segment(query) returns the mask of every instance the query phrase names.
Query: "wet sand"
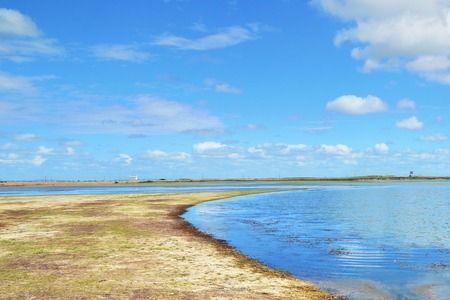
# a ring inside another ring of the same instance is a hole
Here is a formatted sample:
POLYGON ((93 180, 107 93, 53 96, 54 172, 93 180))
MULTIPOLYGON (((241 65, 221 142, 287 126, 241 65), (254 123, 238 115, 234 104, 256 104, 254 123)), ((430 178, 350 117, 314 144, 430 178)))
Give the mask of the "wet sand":
POLYGON ((27 298, 38 299, 59 299, 66 298, 89 299, 95 298, 106 299, 337 299, 309 283, 299 280, 286 273, 271 269, 241 254, 224 243, 199 232, 180 217, 184 210, 193 205, 206 201, 246 194, 253 191, 228 191, 224 192, 213 192, 137 195, 90 195, 11 197, 0 198, 0 295, 7 299, 27 298))

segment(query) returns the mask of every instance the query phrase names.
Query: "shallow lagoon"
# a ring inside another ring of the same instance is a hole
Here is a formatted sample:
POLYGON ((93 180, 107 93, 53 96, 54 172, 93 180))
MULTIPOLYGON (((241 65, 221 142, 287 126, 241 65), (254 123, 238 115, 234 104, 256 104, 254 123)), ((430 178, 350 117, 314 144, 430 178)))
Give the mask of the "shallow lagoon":
POLYGON ((184 217, 199 229, 227 242, 244 253, 270 266, 286 270, 300 278, 310 280, 331 291, 345 295, 351 299, 449 299, 450 287, 450 182, 415 182, 405 183, 360 184, 351 186, 317 186, 307 190, 283 192, 236 197, 232 199, 203 203, 189 209, 184 217))

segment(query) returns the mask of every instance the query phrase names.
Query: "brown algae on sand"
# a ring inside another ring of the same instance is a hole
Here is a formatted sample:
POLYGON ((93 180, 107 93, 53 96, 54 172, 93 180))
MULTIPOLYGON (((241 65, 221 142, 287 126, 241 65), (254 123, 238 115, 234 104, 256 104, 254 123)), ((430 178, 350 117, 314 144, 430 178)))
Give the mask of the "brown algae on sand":
POLYGON ((297 279, 285 273, 268 268, 259 263, 244 256, 225 244, 199 232, 178 216, 188 207, 206 201, 251 193, 256 191, 228 191, 224 192, 213 192, 131 195, 90 195, 11 197, 0 198, 0 294, 2 298, 11 299, 23 298, 42 299, 74 298, 83 299, 101 298, 116 299, 333 299, 333 297, 321 291, 311 284, 297 279))

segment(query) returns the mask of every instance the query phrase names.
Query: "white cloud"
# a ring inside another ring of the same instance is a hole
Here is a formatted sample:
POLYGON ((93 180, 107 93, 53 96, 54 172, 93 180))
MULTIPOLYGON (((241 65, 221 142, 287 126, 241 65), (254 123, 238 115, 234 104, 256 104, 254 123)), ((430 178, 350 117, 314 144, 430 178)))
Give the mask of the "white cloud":
POLYGON ((194 152, 201 154, 205 154, 211 152, 215 152, 224 150, 228 148, 228 146, 219 142, 209 141, 205 141, 207 142, 203 142, 195 144, 193 147, 194 152))
POLYGON ((220 30, 216 33, 197 38, 192 38, 192 39, 169 34, 158 37, 154 42, 154 44, 164 46, 169 46, 185 50, 198 50, 200 51, 205 50, 218 49, 233 46, 243 42, 257 38, 256 34, 258 31, 258 26, 232 26, 220 30))
POLYGON ((450 84, 450 66, 448 60, 450 53, 450 2, 445 0, 399 0, 395 1, 387 0, 312 0, 327 12, 342 19, 350 24, 349 28, 341 30, 336 36, 335 41, 338 45, 349 41, 357 46, 351 51, 354 58, 364 60, 364 68, 367 72, 377 68, 405 68, 430 80, 438 81, 443 83, 450 84))
POLYGON ((68 141, 64 141, 63 143, 65 146, 74 147, 82 146, 84 144, 81 141, 77 140, 66 140, 68 141))
POLYGON ((295 159, 298 166, 302 167, 307 165, 308 161, 312 160, 307 158, 308 157, 302 156, 297 156, 295 159))
POLYGON ((189 153, 183 152, 178 152, 170 153, 160 150, 150 150, 146 152, 144 156, 151 159, 161 160, 170 161, 186 161, 190 160, 191 156, 189 153))
POLYGON ((123 154, 120 154, 113 160, 119 162, 125 165, 130 165, 133 161, 133 157, 127 154, 121 153, 123 154))
POLYGON ((28 17, 16 10, 0 8, 0 58, 8 59, 15 62, 20 62, 32 60, 35 56, 55 56, 60 55, 64 52, 62 48, 58 46, 55 40, 43 37, 42 34, 34 22, 28 17))
POLYGON ((241 154, 237 153, 229 153, 227 157, 234 160, 242 159, 244 157, 241 154))
POLYGON ((16 148, 16 145, 13 143, 6 143, 0 146, 0 150, 10 150, 16 148))
POLYGON ((425 56, 420 56, 406 64, 406 68, 411 71, 419 74, 423 77, 428 80, 435 81, 445 84, 450 84, 450 60, 448 56, 438 55, 423 55, 425 56))
POLYGON ((375 144, 374 148, 375 152, 382 154, 385 154, 389 152, 389 146, 387 144, 383 143, 377 143, 379 144, 375 144))
POLYGON ((197 109, 186 104, 148 95, 143 95, 135 98, 127 103, 101 106, 94 106, 88 103, 74 103, 76 107, 68 107, 64 109, 71 111, 71 115, 63 120, 72 127, 82 128, 87 131, 130 133, 136 134, 140 133, 144 134, 159 133, 203 133, 218 132, 223 129, 222 122, 216 117, 203 110, 197 109))
POLYGON ((415 110, 416 108, 416 103, 413 101, 409 99, 401 99, 397 104, 397 108, 403 110, 415 110))
POLYGON ((352 154, 353 151, 352 150, 349 146, 343 144, 329 145, 323 144, 318 148, 318 152, 333 155, 341 155, 343 156, 352 154))
POLYGON ((15 76, 7 73, 1 72, 0 73, 0 91, 13 92, 28 94, 34 93, 36 90, 32 82, 33 81, 28 78, 19 76, 15 76))
POLYGON ((154 158, 158 159, 160 158, 164 158, 168 156, 168 153, 165 152, 160 150, 150 150, 146 152, 146 156, 150 158, 154 158))
POLYGON ((243 127, 245 127, 245 129, 250 130, 256 130, 264 128, 264 126, 257 124, 249 123, 251 124, 247 124, 243 127))
POLYGON ((32 164, 36 166, 40 166, 45 163, 47 159, 41 155, 36 155, 31 161, 32 164))
POLYGON ((435 142, 444 141, 448 140, 448 136, 444 134, 439 134, 438 132, 437 134, 433 134, 420 137, 421 140, 426 141, 435 142))
POLYGON ((414 116, 412 117, 401 120, 396 123, 396 127, 410 130, 418 130, 422 128, 423 128, 423 123, 417 119, 418 118, 414 116))
POLYGON ((274 143, 262 143, 264 144, 259 144, 248 148, 247 151, 250 155, 261 158, 269 158, 286 156, 287 157, 297 155, 306 151, 310 148, 304 144, 296 144, 274 143))
POLYGON ((180 152, 173 154, 171 157, 172 159, 180 161, 186 161, 190 159, 191 157, 192 156, 188 153, 184 152, 180 152))
POLYGON ((72 147, 66 147, 65 151, 66 149, 65 154, 68 156, 74 156, 76 154, 76 150, 72 147))
POLYGON ((15 35, 20 36, 35 37, 41 35, 37 27, 32 20, 28 17, 22 14, 18 11, 11 9, 4 8, 0 8, 0 34, 15 35))
POLYGON ((236 94, 240 94, 241 92, 241 90, 229 84, 224 82, 220 82, 214 79, 206 79, 204 82, 207 87, 211 88, 215 91, 221 93, 236 94))
POLYGON ((339 97, 334 100, 327 103, 326 108, 328 111, 332 111, 346 114, 357 115, 361 115, 365 114, 382 112, 387 110, 387 104, 377 97, 370 95, 366 97, 360 97, 353 95, 345 95, 340 97, 339 97))
POLYGON ((99 45, 92 48, 92 52, 96 57, 107 60, 114 60, 134 62, 142 62, 147 60, 151 58, 151 55, 148 53, 138 49, 135 45, 99 45))
POLYGON ((14 164, 19 163, 21 162, 18 155, 15 153, 1 154, 0 152, 0 164, 14 164))
POLYGON ((40 139, 38 138, 40 137, 35 134, 29 133, 25 133, 23 134, 19 134, 14 136, 14 139, 18 141, 32 141, 40 139))
POLYGON ((49 148, 44 146, 39 146, 36 152, 39 155, 49 155, 53 154, 54 149, 53 148, 49 148))
POLYGON ((308 147, 307 145, 303 144, 283 144, 282 146, 281 144, 280 154, 285 155, 291 155, 291 154, 300 152, 305 151, 308 147))
POLYGON ((315 134, 321 133, 332 129, 334 127, 330 126, 314 126, 312 127, 302 127, 301 130, 308 133, 315 134))

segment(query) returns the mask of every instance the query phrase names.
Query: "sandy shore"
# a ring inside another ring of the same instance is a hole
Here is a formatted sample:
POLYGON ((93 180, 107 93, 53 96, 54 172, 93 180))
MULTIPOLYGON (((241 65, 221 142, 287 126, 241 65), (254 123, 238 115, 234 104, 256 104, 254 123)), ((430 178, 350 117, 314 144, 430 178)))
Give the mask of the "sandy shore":
POLYGON ((30 299, 175 299, 335 299, 311 284, 297 279, 285 273, 268 268, 259 263, 244 256, 225 244, 199 232, 178 216, 187 208, 201 202, 252 192, 235 191, 231 192, 213 192, 141 195, 88 195, 21 197, 0 197, 0 294, 3 299, 25 298, 30 299))

